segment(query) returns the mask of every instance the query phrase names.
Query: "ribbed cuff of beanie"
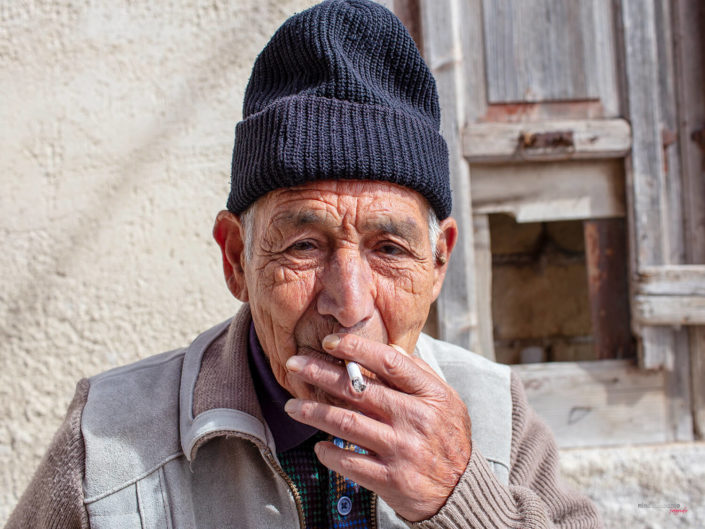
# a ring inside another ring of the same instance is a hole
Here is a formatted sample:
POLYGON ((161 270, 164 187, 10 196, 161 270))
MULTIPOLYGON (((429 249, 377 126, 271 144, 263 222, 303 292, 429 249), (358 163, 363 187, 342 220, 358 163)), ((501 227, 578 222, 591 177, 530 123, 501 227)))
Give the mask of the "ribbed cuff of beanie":
POLYGON ((499 482, 490 468, 488 461, 474 448, 465 471, 445 505, 432 518, 416 523, 406 522, 409 527, 420 529, 451 529, 468 528, 487 529, 525 527, 546 527, 541 523, 535 526, 530 523, 526 526, 526 521, 520 513, 526 509, 543 511, 540 500, 535 496, 536 505, 528 506, 518 505, 508 487, 499 482))

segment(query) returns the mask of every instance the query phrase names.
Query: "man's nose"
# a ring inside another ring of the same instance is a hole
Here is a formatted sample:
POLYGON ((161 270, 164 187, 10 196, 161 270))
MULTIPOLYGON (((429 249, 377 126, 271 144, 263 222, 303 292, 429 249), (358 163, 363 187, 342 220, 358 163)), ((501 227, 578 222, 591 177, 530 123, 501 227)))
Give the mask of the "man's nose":
POLYGON ((357 250, 337 250, 324 270, 321 277, 323 287, 318 297, 317 307, 319 314, 332 316, 344 327, 349 328, 361 323, 371 317, 374 311, 372 275, 368 264, 357 250))

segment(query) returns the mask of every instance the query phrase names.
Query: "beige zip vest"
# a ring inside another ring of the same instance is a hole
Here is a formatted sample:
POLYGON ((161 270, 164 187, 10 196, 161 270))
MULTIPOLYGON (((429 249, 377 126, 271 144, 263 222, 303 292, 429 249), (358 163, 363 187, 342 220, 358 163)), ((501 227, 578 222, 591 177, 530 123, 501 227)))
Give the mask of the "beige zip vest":
MULTIPOLYGON (((210 343, 227 330, 229 322, 225 322, 200 335, 188 348, 159 355, 93 377, 81 424, 86 453, 84 488, 85 502, 92 528, 174 528, 302 528, 299 504, 278 463, 273 438, 268 426, 253 416, 234 409, 213 409, 193 417, 193 394, 203 354, 210 343), (196 443, 210 438, 196 451, 196 443)), ((472 423, 473 449, 481 451, 501 483, 508 483, 511 440, 512 412, 509 368, 492 362, 456 346, 421 335, 415 351, 457 390, 468 407, 472 423)), ((377 528, 407 527, 381 499, 374 508, 377 528)))

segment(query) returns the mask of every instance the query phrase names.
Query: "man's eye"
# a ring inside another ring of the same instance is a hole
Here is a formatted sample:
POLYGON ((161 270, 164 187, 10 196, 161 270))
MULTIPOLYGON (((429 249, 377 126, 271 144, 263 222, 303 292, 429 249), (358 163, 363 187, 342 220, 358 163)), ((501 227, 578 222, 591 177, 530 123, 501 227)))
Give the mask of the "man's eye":
POLYGON ((289 249, 291 251, 299 251, 297 252, 306 251, 310 251, 315 249, 315 245, 309 241, 298 241, 290 246, 289 249))
POLYGON ((402 255, 405 251, 397 245, 393 244, 386 243, 379 246, 378 251, 383 254, 393 256, 402 255))

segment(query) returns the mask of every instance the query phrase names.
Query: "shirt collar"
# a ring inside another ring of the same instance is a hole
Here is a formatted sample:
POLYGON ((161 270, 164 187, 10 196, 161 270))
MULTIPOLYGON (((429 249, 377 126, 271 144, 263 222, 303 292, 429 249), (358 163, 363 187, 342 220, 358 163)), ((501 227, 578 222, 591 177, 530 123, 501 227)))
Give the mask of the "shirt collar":
POLYGON ((279 384, 274 376, 269 362, 259 342, 253 322, 250 323, 248 353, 249 367, 257 396, 264 418, 272 433, 278 453, 297 447, 317 433, 317 429, 294 420, 284 410, 285 403, 292 398, 291 394, 279 384))

